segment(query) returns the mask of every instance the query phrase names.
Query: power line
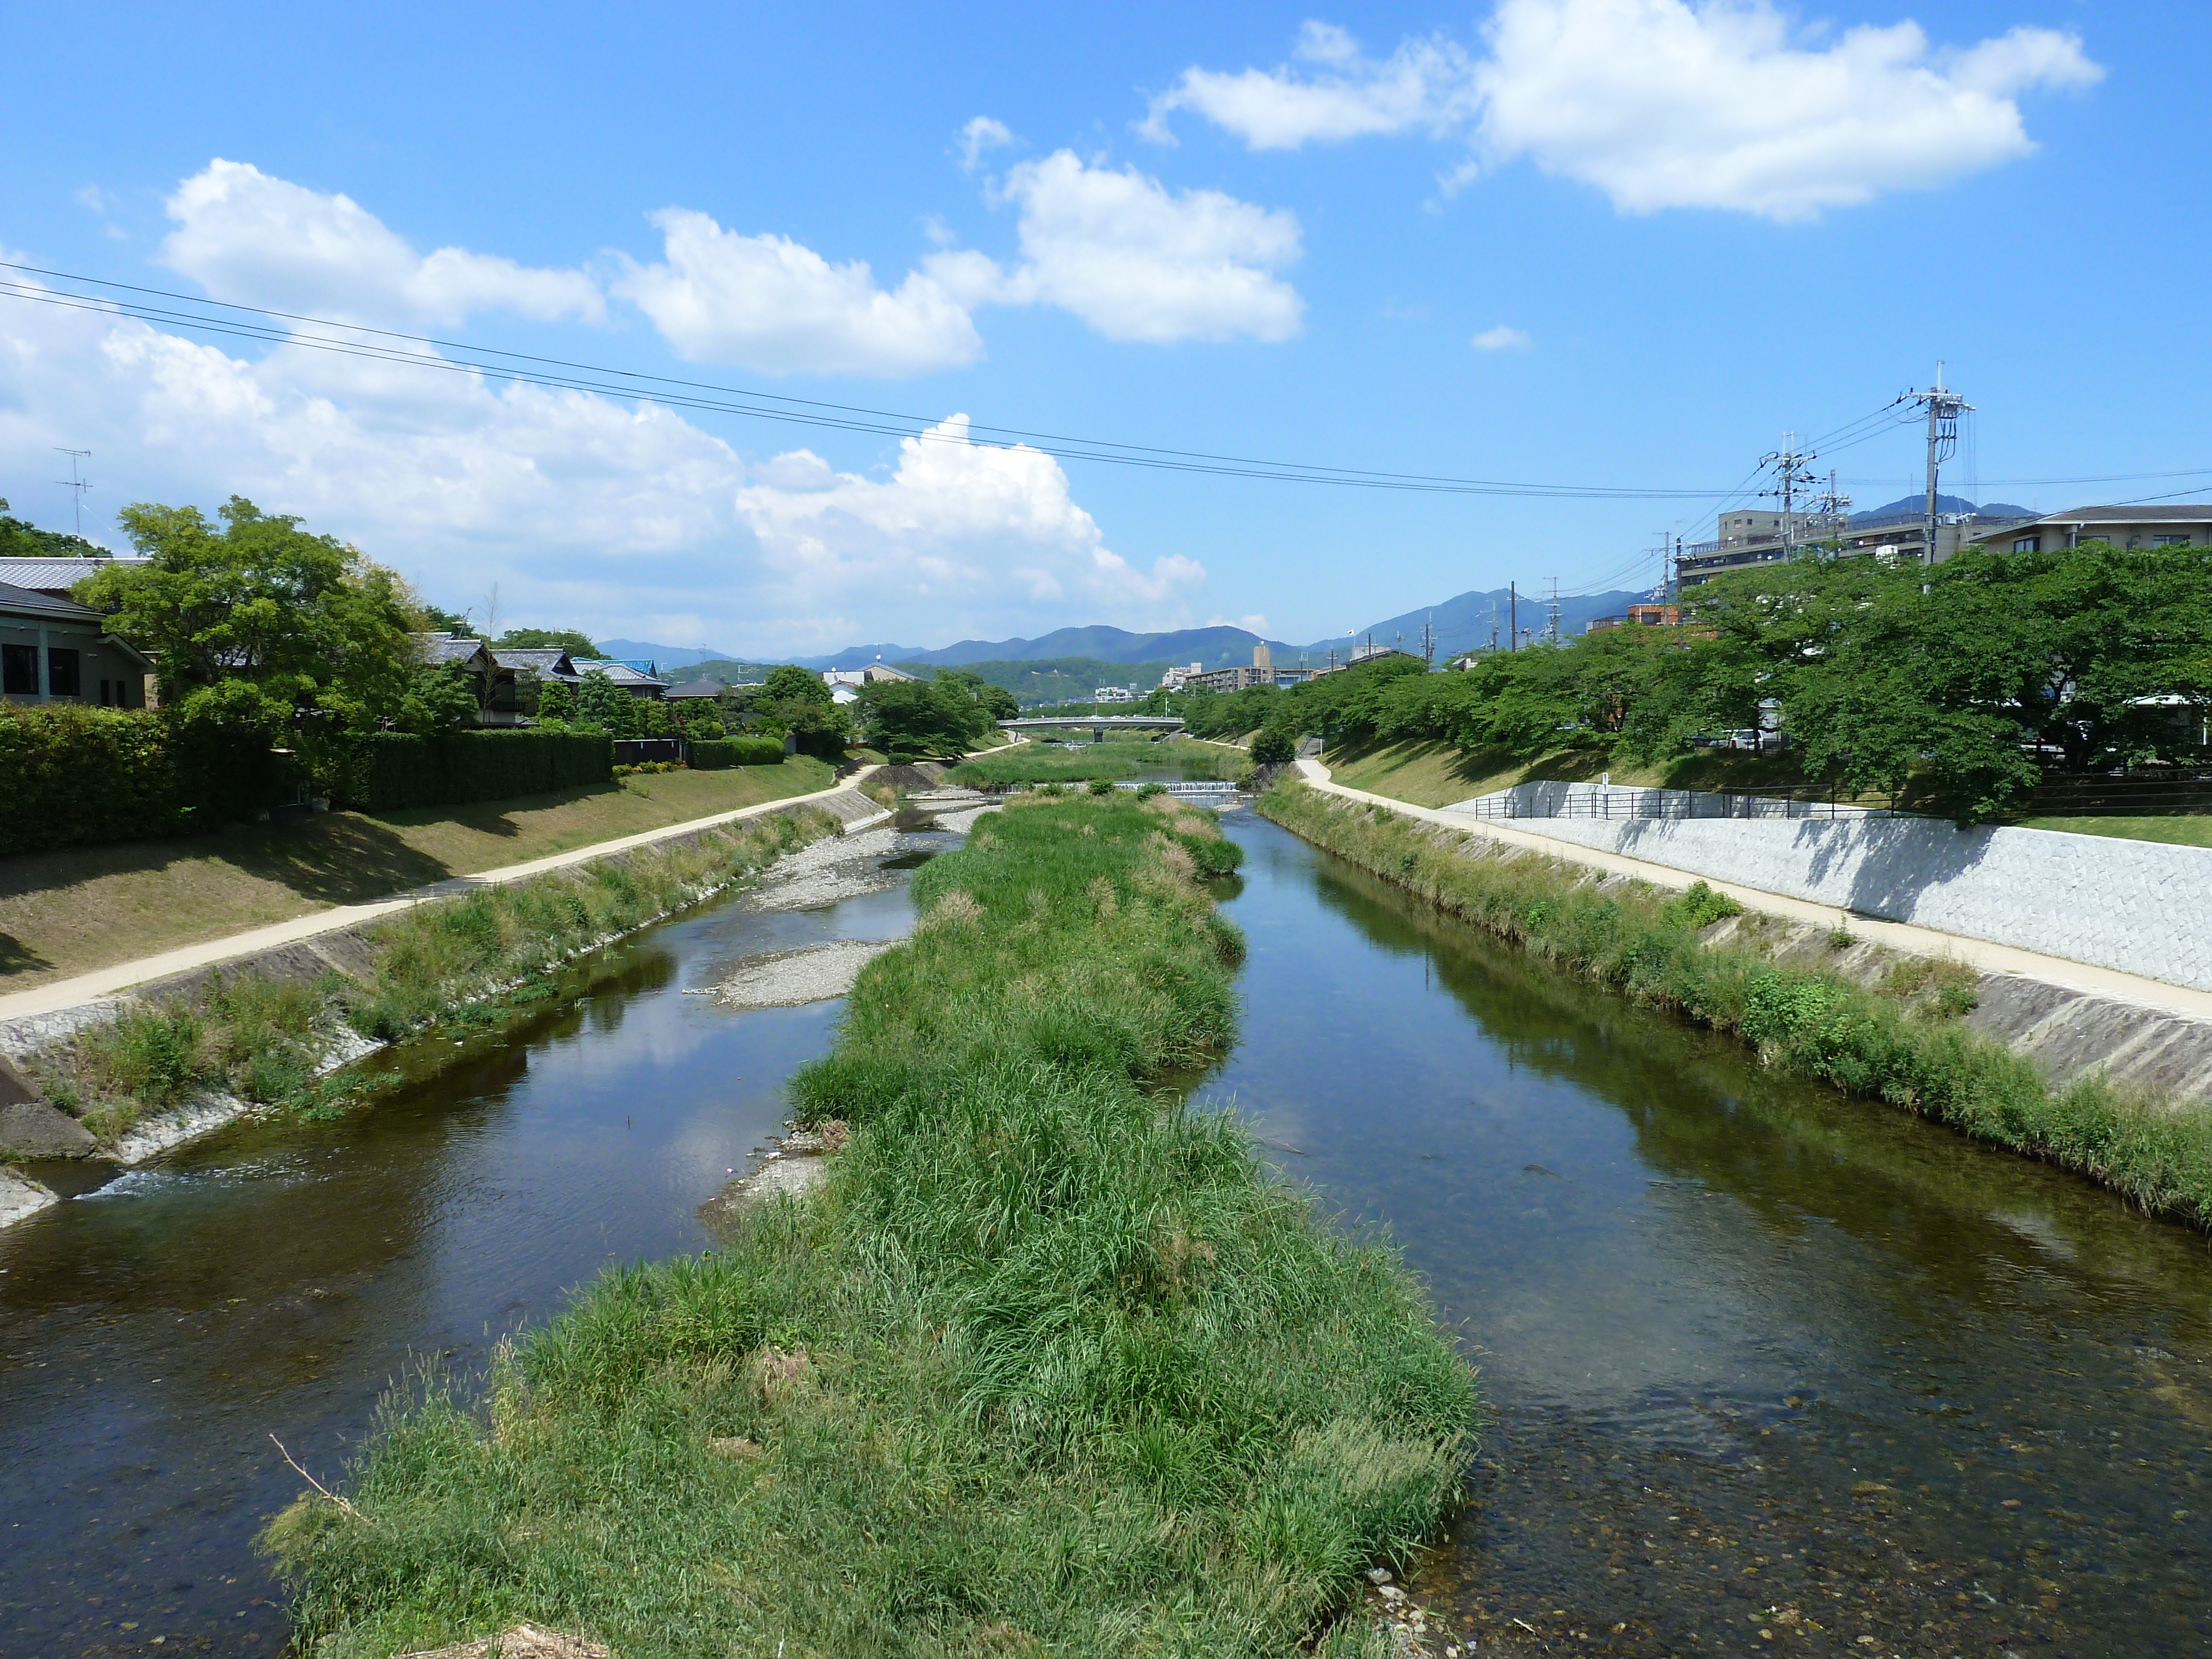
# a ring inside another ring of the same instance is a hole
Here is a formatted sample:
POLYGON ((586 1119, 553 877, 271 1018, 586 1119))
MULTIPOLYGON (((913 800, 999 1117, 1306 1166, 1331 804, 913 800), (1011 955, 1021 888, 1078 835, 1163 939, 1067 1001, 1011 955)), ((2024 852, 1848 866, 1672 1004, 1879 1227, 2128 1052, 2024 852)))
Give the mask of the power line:
MULTIPOLYGON (((40 283, 0 279, 0 296, 279 345, 562 390, 653 401, 669 406, 828 428, 952 443, 966 441, 935 434, 936 418, 833 403, 514 352, 122 283, 0 260, 1 269, 175 302, 168 305, 58 289, 40 283), (279 324, 301 324, 337 333, 314 334, 279 324)), ((971 421, 969 431, 1028 441, 1059 458, 1189 473, 1425 493, 1589 500, 1708 499, 1712 489, 1553 483, 1416 474, 1232 455, 1079 437, 971 421)))

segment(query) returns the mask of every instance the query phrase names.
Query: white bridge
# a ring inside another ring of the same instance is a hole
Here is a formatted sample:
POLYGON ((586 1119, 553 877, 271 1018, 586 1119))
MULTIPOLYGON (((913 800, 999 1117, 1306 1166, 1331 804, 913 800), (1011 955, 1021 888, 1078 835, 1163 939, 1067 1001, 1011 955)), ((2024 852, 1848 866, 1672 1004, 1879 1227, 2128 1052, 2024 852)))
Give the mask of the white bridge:
POLYGON ((1081 717, 1041 717, 999 721, 999 729, 1006 732, 1071 738, 1084 731, 1090 731, 1093 742, 1103 741, 1107 732, 1120 731, 1146 731, 1166 734, 1182 730, 1185 723, 1182 716, 1133 714, 1081 717))
MULTIPOLYGON (((1158 781, 1153 786, 1181 799, 1216 799, 1234 796, 1237 792, 1234 782, 1218 780, 1158 781)), ((1133 791, 1148 787, 1145 782, 1133 781, 1117 781, 1116 787, 1133 791)))

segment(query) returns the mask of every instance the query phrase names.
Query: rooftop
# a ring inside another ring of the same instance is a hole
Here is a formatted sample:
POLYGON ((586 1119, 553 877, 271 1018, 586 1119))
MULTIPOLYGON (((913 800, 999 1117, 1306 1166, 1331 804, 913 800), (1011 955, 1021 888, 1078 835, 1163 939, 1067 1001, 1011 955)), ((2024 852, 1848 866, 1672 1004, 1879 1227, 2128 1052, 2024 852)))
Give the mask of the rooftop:
POLYGON ((64 592, 82 579, 112 564, 139 568, 151 564, 153 561, 145 556, 117 556, 107 557, 24 557, 0 560, 0 586, 64 592))
MULTIPOLYGON (((88 623, 104 627, 107 619, 98 611, 27 587, 0 581, 0 611, 49 617, 54 620, 88 623)), ((21 562, 60 562, 57 561, 25 561, 21 562)))

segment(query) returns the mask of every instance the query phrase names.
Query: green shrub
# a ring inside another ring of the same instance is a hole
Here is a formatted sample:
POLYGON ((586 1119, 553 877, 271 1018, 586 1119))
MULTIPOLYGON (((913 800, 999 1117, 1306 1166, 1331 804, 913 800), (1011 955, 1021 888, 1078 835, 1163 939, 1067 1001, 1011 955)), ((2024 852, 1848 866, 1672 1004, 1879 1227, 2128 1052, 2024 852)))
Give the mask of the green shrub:
POLYGON ((5 780, 5 810, 0 810, 0 854, 171 836, 216 827, 233 819, 253 817, 276 799, 285 779, 263 735, 204 723, 184 732, 163 713, 65 704, 29 705, 0 702, 0 780, 5 780))
POLYGON ((1734 896, 1717 891, 1700 879, 1665 906, 1668 917, 1693 931, 1700 931, 1717 921, 1742 914, 1743 907, 1734 896))
POLYGON ((710 740, 695 740, 690 744, 690 763, 694 770, 724 769, 734 767, 777 765, 785 758, 782 742, 779 738, 750 735, 710 740))
POLYGON ((1092 796, 1102 797, 1111 795, 1115 792, 1116 786, 1111 780, 1098 779, 1091 781, 1089 785, 1089 792, 1092 796))
POLYGON ((612 781, 612 740, 603 732, 518 730, 456 732, 429 738, 386 732, 356 738, 340 791, 345 804, 370 811, 384 811, 505 799, 612 781))

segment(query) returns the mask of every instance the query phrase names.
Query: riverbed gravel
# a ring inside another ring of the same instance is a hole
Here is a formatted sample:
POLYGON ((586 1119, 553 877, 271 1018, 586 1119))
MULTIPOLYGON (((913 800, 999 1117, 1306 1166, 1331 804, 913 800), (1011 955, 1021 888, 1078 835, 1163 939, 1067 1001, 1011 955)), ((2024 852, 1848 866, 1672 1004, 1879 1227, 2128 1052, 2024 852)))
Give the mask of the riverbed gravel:
POLYGON ((867 963, 890 948, 893 941, 841 940, 743 959, 727 980, 693 994, 710 996, 722 1006, 737 1008, 794 1006, 846 996, 867 963))

